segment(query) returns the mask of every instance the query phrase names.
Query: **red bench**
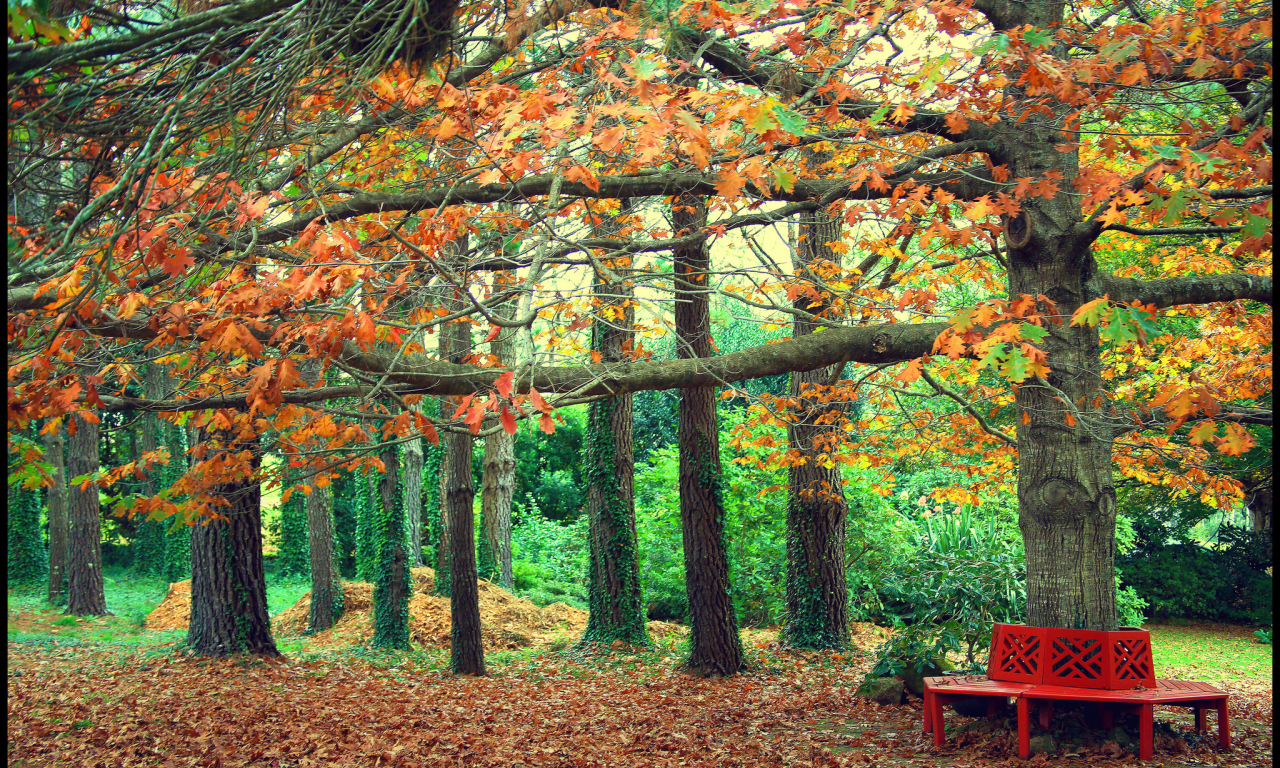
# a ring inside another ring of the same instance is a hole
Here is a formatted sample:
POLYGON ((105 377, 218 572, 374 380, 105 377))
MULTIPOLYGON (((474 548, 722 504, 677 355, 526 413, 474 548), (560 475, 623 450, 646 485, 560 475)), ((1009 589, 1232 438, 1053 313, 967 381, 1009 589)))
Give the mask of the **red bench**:
POLYGON ((944 704, 960 699, 977 696, 991 697, 987 714, 992 715, 1010 697, 1017 699, 1020 758, 1029 758, 1029 706, 1036 704, 1042 728, 1048 729, 1054 700, 1091 701, 1098 703, 1105 727, 1110 727, 1112 708, 1134 711, 1140 716, 1139 759, 1149 760, 1153 752, 1152 707, 1159 704, 1194 708, 1197 731, 1204 733, 1207 709, 1217 710, 1219 743, 1223 750, 1231 748, 1226 693, 1202 682, 1155 679, 1149 632, 1128 628, 1113 632, 1028 627, 1020 625, 995 624, 986 676, 925 678, 923 730, 934 733, 935 744, 940 747, 945 739, 942 722, 944 704))

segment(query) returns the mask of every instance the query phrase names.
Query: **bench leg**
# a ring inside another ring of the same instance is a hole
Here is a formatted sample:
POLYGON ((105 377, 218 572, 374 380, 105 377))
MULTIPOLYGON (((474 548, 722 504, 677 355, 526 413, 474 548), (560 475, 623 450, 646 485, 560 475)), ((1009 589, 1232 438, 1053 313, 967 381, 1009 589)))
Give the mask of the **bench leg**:
POLYGON ((936 747, 942 747, 945 740, 945 731, 943 717, 943 704, 942 697, 935 693, 932 697, 931 715, 930 715, 934 738, 934 743, 936 747))
POLYGON ((1153 752, 1153 706, 1149 703, 1141 703, 1140 708, 1140 741, 1139 759, 1144 761, 1151 759, 1153 752))
POLYGON ((1027 698, 1019 696, 1017 700, 1018 728, 1018 754, 1021 759, 1028 759, 1030 755, 1029 748, 1029 702, 1027 698))
POLYGON ((1217 701, 1217 713, 1218 725, 1219 745, 1222 750, 1230 750, 1231 744, 1229 720, 1227 712, 1228 708, 1228 702, 1225 697, 1217 701))
POLYGON ((1098 702, 1098 709, 1102 725, 1104 729, 1111 729, 1113 726, 1113 719, 1111 710, 1105 702, 1098 702))
POLYGON ((923 695, 923 711, 922 715, 923 723, 923 732, 928 734, 931 730, 931 718, 930 714, 933 695, 932 691, 926 686, 923 695))
POLYGON ((1004 706, 1006 702, 1003 697, 988 697, 987 711, 986 715, 988 719, 994 718, 1004 706))
POLYGON ((1042 730, 1049 730, 1052 716, 1053 708, 1052 700, 1042 700, 1038 703, 1039 711, 1039 721, 1042 730))

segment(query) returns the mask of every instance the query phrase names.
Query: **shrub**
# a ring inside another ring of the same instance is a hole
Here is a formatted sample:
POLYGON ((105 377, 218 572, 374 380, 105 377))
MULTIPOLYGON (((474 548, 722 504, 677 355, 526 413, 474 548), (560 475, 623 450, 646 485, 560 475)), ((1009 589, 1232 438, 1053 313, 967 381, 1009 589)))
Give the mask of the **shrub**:
POLYGON ((1202 619, 1268 625, 1272 620, 1272 581, 1265 569, 1270 564, 1266 557, 1266 540, 1260 535, 1234 528, 1222 528, 1219 533, 1219 545, 1216 549, 1189 542, 1166 544, 1152 540, 1120 560, 1119 567, 1124 579, 1149 606, 1149 613, 1154 618, 1202 619))

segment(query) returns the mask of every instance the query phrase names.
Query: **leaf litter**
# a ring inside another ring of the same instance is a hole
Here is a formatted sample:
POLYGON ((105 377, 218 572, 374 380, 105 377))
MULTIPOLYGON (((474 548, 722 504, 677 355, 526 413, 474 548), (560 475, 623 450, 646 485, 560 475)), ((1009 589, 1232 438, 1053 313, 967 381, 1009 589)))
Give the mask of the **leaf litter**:
MULTIPOLYGON (((683 675, 671 633, 651 651, 589 654, 547 650, 549 640, 580 637, 586 614, 566 606, 539 608, 491 585, 480 587, 487 648, 530 642, 517 653, 492 653, 487 678, 457 677, 444 671, 448 600, 429 596, 431 570, 415 568, 411 623, 418 652, 371 654, 357 645, 367 629, 369 585, 347 585, 348 624, 316 637, 305 653, 277 660, 246 658, 208 660, 171 651, 95 647, 41 648, 10 642, 8 720, 10 766, 201 766, 297 768, 304 766, 800 766, 1018 766, 1015 717, 969 719, 947 712, 947 743, 939 750, 921 730, 921 701, 883 708, 854 694, 885 631, 857 624, 851 652, 792 652, 778 646, 775 630, 743 630, 752 668, 745 674, 715 682, 683 675)), ((1271 693, 1269 681, 1220 682, 1231 694, 1233 750, 1221 754, 1213 737, 1197 738, 1183 709, 1157 708, 1154 766, 1271 766, 1271 693)), ((1104 738, 1032 757, 1033 766, 1137 766, 1136 747, 1104 738)), ((274 619, 280 637, 305 629, 309 596, 274 619)), ((175 585, 156 619, 182 623, 183 586, 175 585)))

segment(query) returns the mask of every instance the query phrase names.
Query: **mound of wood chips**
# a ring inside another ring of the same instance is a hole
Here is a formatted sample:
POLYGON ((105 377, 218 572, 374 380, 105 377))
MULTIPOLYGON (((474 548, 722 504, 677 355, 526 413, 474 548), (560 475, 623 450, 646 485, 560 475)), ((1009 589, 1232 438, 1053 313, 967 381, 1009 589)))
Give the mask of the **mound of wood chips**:
MULTIPOLYGON (((588 612, 560 603, 540 607, 484 580, 478 583, 483 645, 487 651, 545 647, 556 641, 580 637, 587 624, 588 612)), ((410 642, 429 648, 448 648, 451 624, 449 599, 430 594, 434 584, 434 570, 424 567, 412 569, 412 591, 409 607, 410 642)), ((336 626, 312 637, 309 647, 316 648, 346 646, 367 642, 373 635, 372 602, 373 586, 367 582, 344 582, 344 613, 336 626)), ((146 627, 154 630, 187 629, 190 613, 190 581, 171 584, 165 599, 147 618, 146 627)), ((271 624, 277 636, 298 636, 305 632, 309 620, 310 596, 309 591, 293 606, 274 617, 271 624)), ((652 639, 687 632, 685 627, 664 622, 649 622, 647 626, 652 639)))

